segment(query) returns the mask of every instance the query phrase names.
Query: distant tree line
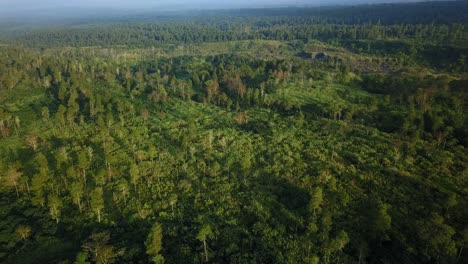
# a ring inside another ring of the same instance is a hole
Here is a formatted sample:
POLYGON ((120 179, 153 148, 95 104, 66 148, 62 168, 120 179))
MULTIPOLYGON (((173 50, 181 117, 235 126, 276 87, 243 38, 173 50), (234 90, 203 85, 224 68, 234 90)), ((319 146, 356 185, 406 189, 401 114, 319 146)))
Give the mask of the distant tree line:
POLYGON ((169 44, 216 42, 243 40, 279 40, 283 41, 302 40, 306 42, 313 39, 325 41, 344 40, 371 40, 406 39, 437 43, 462 42, 468 40, 465 26, 467 22, 465 14, 468 10, 466 1, 456 1, 452 3, 428 3, 412 5, 385 5, 352 7, 333 9, 286 9, 258 11, 253 10, 208 12, 185 18, 180 16, 170 19, 146 18, 148 19, 129 18, 130 22, 117 22, 93 25, 78 25, 72 28, 66 27, 38 27, 34 29, 19 29, 3 35, 6 41, 30 47, 97 46, 105 46, 124 45, 134 47, 148 47, 169 44), (408 16, 409 20, 400 18, 408 16), (427 21, 430 17, 434 21, 427 21))

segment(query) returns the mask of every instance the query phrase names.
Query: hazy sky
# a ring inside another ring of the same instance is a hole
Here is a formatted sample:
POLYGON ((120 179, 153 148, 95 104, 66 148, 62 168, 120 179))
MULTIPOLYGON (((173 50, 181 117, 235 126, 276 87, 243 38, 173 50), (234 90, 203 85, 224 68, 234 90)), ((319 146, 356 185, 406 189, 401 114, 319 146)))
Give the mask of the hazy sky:
POLYGON ((46 8, 48 9, 68 7, 80 7, 87 8, 91 7, 120 8, 169 7, 167 6, 185 8, 189 7, 191 8, 211 6, 222 7, 263 6, 286 5, 302 5, 306 4, 315 5, 343 4, 364 3, 399 2, 415 2, 410 0, 330 0, 326 1, 322 0, 0 0, 0 10, 4 11, 11 10, 46 8))
POLYGON ((213 9, 249 7, 299 6, 307 5, 314 6, 319 6, 337 4, 346 4, 344 5, 354 4, 392 2, 416 2, 419 0, 314 0, 0 0, 0 20, 4 19, 17 17, 30 18, 37 16, 79 16, 79 14, 86 14, 93 13, 97 14, 102 13, 102 10, 128 10, 159 10, 163 11, 167 10, 182 11, 180 10, 213 9))

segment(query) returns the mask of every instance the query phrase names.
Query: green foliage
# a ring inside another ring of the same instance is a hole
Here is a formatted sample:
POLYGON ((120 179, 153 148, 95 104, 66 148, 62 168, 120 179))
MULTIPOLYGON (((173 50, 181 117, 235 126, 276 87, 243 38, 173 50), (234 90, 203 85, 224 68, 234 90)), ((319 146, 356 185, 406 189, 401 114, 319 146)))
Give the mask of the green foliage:
POLYGON ((456 23, 464 23, 458 9, 451 18, 438 17, 433 25, 421 14, 464 8, 458 3, 434 3, 441 11, 426 9, 403 21, 397 11, 382 13, 382 6, 362 7, 357 10, 331 9, 317 17, 307 9, 291 13, 290 9, 267 10, 263 15, 247 10, 203 18, 189 18, 193 23, 176 19, 161 23, 86 26, 33 32, 17 38, 18 43, 29 39, 32 46, 47 45, 46 49, 0 46, 0 263, 201 263, 465 263, 467 258, 467 159, 466 57, 460 56, 466 51, 465 30, 456 23), (77 46, 94 44, 111 45, 122 43, 145 48, 112 47, 50 48, 67 45, 73 40, 77 46), (382 17, 381 24, 375 18, 374 11, 382 17), (341 10, 359 14, 344 16, 341 10))
POLYGON ((319 187, 317 187, 312 190, 311 199, 310 203, 309 204, 310 208, 314 213, 315 215, 315 211, 319 209, 322 204, 324 199, 322 189, 319 187))
POLYGON ((380 234, 385 232, 389 230, 391 227, 391 218, 387 211, 388 209, 388 205, 383 204, 385 205, 380 205, 377 209, 375 216, 375 224, 374 231, 376 234, 380 234))
POLYGON ((162 225, 159 223, 155 223, 151 229, 150 233, 148 235, 147 239, 145 243, 146 247, 146 252, 150 257, 153 262, 158 264, 163 263, 164 263, 164 258, 160 253, 162 249, 162 245, 163 231, 162 225))
POLYGON ((85 253, 81 252, 79 252, 76 257, 76 259, 74 263, 75 264, 89 264, 91 263, 87 261, 87 255, 85 253))

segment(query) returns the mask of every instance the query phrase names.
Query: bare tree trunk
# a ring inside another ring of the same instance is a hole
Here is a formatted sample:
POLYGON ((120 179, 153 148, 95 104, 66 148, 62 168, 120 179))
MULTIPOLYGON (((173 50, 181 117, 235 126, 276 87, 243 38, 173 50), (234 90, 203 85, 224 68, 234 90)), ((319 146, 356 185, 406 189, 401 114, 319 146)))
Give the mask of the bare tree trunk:
POLYGON ((15 187, 17 198, 19 198, 19 193, 16 182, 14 185, 15 187))
POLYGON ((29 198, 31 198, 30 191, 29 183, 26 181, 26 185, 29 198))
POLYGON ((84 184, 86 187, 87 180, 86 173, 86 169, 83 169, 83 176, 84 184))
POLYGON ((203 240, 204 249, 205 261, 206 262, 208 262, 208 254, 206 242, 206 238, 205 240, 203 240))

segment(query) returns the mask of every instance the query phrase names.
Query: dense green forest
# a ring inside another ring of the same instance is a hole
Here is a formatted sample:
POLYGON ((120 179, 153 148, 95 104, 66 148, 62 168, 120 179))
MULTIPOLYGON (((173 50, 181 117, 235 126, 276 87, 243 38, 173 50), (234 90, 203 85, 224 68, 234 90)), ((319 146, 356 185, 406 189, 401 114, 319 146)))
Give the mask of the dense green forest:
POLYGON ((201 11, 190 16, 156 17, 151 15, 94 23, 0 27, 0 263, 278 263, 468 263, 468 28, 468 1, 323 8, 201 11))

